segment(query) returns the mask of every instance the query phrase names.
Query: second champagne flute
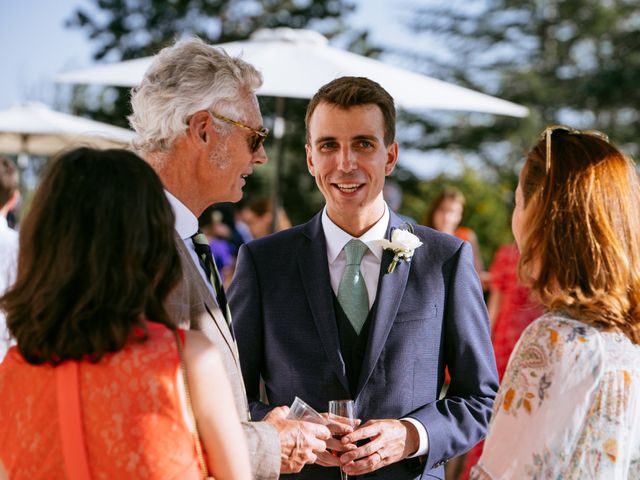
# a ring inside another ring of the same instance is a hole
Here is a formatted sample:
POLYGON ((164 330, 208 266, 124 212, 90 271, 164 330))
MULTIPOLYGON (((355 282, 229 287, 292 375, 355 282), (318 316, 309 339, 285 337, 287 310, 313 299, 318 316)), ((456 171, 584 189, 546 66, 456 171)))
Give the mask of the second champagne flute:
MULTIPOLYGON (((355 405, 353 400, 333 400, 329 401, 328 410, 330 417, 334 416, 339 417, 343 417, 343 419, 348 419, 351 426, 355 426, 355 421, 356 417, 355 412, 355 405)), ((349 476, 340 469, 341 476, 341 480, 347 480, 349 476)), ((338 438, 342 436, 334 436, 334 438, 338 438)))

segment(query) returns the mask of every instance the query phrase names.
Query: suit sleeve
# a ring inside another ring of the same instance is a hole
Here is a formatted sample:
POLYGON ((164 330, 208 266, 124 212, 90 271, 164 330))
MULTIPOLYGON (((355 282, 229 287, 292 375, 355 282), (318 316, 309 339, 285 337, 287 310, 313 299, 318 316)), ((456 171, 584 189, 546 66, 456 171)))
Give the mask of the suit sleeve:
POLYGON ((265 364, 263 360, 263 317, 261 305, 261 295, 258 275, 253 260, 251 252, 247 246, 243 245, 239 250, 234 277, 229 289, 229 302, 233 319, 233 325, 240 356, 240 361, 251 415, 254 420, 261 420, 271 408, 260 401, 260 386, 261 366, 265 364))
POLYGON ((429 449, 425 465, 427 469, 439 467, 451 458, 470 449, 485 436, 493 403, 498 387, 498 380, 490 334, 486 308, 479 279, 474 268, 473 255, 470 245, 464 241, 457 252, 444 266, 449 272, 446 287, 445 309, 443 313, 444 330, 443 345, 444 364, 448 366, 451 382, 444 398, 415 410, 409 416, 417 419, 425 426, 429 439, 429 449))
POLYGON ((280 470, 280 445, 278 439, 278 434, 274 427, 266 422, 243 422, 242 426, 247 442, 250 458, 252 473, 254 480, 275 480, 279 478, 280 470))
MULTIPOLYGON (((275 480, 279 478, 280 468, 280 446, 278 433, 273 426, 265 422, 242 422, 242 426, 246 439, 250 457, 252 474, 253 478, 257 480, 275 480)), ((171 294, 167 302, 167 310, 178 326, 201 331, 208 324, 214 322, 209 313, 202 298, 198 295, 197 290, 191 283, 192 276, 185 275, 171 294)), ((218 329, 214 327, 205 329, 206 334, 211 341, 222 354, 224 362, 231 362, 234 367, 228 369, 229 378, 239 391, 241 385, 235 381, 238 374, 234 362, 238 360, 231 353, 218 329)), ((177 243, 182 262, 192 262, 184 246, 182 240, 178 238, 177 243)), ((243 413, 245 407, 238 406, 239 414, 243 413)), ((185 271, 187 266, 182 266, 185 271)))

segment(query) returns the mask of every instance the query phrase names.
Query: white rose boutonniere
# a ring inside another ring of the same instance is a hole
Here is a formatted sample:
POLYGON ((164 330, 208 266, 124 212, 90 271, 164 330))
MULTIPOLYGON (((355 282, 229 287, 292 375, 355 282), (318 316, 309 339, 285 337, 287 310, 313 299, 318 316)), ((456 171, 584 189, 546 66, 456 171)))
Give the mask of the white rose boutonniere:
POLYGON ((392 273, 400 259, 410 261, 416 248, 420 247, 422 244, 418 237, 408 230, 398 228, 393 230, 391 238, 391 241, 384 239, 379 241, 384 250, 389 250, 393 252, 394 256, 388 268, 388 273, 392 273))

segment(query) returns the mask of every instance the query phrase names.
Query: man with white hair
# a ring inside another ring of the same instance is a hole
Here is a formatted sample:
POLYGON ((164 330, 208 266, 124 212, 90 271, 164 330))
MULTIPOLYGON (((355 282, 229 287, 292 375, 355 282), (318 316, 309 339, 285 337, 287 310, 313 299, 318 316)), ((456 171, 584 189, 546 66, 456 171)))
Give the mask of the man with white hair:
POLYGON ((314 463, 317 452, 324 451, 330 432, 325 426, 285 419, 288 408, 280 408, 260 422, 251 422, 226 297, 210 253, 199 235, 197 218, 209 205, 220 202, 241 200, 245 180, 253 171, 254 166, 265 163, 267 159, 263 144, 268 132, 263 126, 255 91, 263 81, 254 67, 196 39, 188 39, 164 49, 157 55, 138 88, 132 91, 132 114, 129 119, 138 136, 135 146, 160 176, 176 216, 176 240, 183 267, 183 280, 171 297, 168 308, 178 325, 202 331, 217 347, 223 359, 231 382, 250 451, 253 475, 257 479, 275 479, 282 473, 298 472, 307 463, 314 463))

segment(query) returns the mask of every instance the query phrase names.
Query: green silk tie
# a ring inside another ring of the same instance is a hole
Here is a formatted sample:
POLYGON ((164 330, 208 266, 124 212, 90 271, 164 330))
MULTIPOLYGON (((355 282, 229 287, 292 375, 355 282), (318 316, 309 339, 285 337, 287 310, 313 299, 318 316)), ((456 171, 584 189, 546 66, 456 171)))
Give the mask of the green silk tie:
POLYGON ((231 313, 227 301, 222 282, 220 278, 219 273, 211 252, 207 237, 199 231, 191 237, 194 245, 195 250, 204 268, 210 283, 213 287, 216 294, 216 299, 219 307, 223 313, 228 325, 231 326, 231 313))
POLYGON ((364 278, 361 272, 360 267, 362 259, 368 248, 362 241, 356 239, 352 239, 345 245, 344 249, 346 257, 346 266, 340 281, 337 298, 343 310, 357 334, 360 334, 369 312, 369 306, 368 295, 364 278))

